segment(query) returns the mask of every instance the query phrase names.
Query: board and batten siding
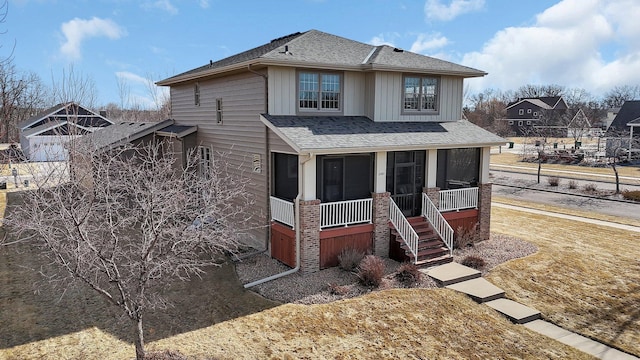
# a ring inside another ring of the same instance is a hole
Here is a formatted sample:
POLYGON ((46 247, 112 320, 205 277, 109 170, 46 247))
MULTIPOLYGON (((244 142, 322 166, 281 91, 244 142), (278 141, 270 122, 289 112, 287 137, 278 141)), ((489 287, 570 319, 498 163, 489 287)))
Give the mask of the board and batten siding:
POLYGON ((257 219, 257 228, 249 231, 245 237, 248 244, 263 248, 268 235, 267 218, 268 194, 267 185, 269 161, 266 151, 266 126, 260 121, 259 116, 265 109, 265 93, 264 78, 249 72, 220 78, 200 81, 200 105, 194 105, 194 82, 171 87, 172 115, 178 125, 198 125, 196 144, 203 146, 211 146, 214 160, 219 153, 225 153, 234 174, 248 179, 247 190, 254 196, 256 203, 252 208, 257 219), (223 120, 221 125, 216 122, 216 99, 222 99, 223 120), (254 172, 254 156, 258 156, 261 164, 261 172, 254 172))
POLYGON ((375 77, 373 121, 450 121, 461 120, 462 114, 463 78, 459 77, 444 76, 440 76, 439 98, 439 110, 437 114, 431 115, 406 115, 402 114, 402 104, 403 74, 392 72, 378 72, 375 77))

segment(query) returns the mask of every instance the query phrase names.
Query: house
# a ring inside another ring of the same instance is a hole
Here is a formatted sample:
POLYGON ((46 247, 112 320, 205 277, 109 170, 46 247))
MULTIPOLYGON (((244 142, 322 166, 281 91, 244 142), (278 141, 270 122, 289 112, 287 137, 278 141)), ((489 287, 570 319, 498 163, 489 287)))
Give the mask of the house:
POLYGON ((591 131, 591 123, 585 114, 582 109, 575 110, 569 109, 564 99, 560 96, 550 96, 546 97, 541 97, 521 98, 508 104, 505 110, 507 114, 506 118, 501 120, 507 122, 513 133, 519 136, 539 136, 539 134, 546 134, 547 136, 580 138, 591 131))
POLYGON ((280 37, 260 46, 159 81, 157 85, 170 86, 172 118, 179 126, 197 126, 196 141, 204 167, 216 152, 225 152, 237 171, 247 176, 257 201, 255 210, 266 226, 247 234, 247 242, 258 248, 269 249, 271 256, 303 272, 313 272, 337 264, 337 257, 343 249, 356 248, 382 256, 429 264, 451 261, 454 231, 477 224, 480 237, 488 240, 492 186, 489 179, 490 147, 505 144, 505 140, 462 119, 463 79, 484 76, 482 71, 384 45, 374 46, 315 30, 280 37))
POLYGON ((616 147, 618 151, 625 151, 629 160, 635 155, 633 154, 640 152, 640 100, 633 100, 631 101, 625 101, 613 120, 605 135, 609 138, 619 139, 621 141, 607 141, 608 147, 616 147))
POLYGON ((111 120, 80 105, 72 102, 56 105, 33 116, 19 124, 21 149, 29 161, 60 161, 68 159, 68 152, 65 146, 71 139, 94 132, 112 124, 111 120))

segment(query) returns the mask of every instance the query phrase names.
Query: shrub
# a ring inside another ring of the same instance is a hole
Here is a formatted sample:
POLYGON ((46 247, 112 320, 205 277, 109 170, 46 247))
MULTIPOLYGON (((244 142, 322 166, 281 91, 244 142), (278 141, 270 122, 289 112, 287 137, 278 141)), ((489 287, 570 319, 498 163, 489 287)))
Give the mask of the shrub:
POLYGON ((372 255, 368 255, 363 258, 358 267, 357 278, 358 276, 359 281, 363 286, 376 288, 380 286, 384 275, 385 265, 382 259, 376 256, 372 255))
POLYGON ((346 286, 339 285, 334 283, 330 283, 327 285, 329 293, 333 295, 343 296, 349 293, 349 288, 346 286))
POLYGON ((395 276, 396 279, 406 287, 412 287, 421 280, 422 273, 420 272, 418 267, 414 264, 410 263, 403 263, 398 269, 398 271, 395 276))
POLYGON ((558 186, 560 182, 560 178, 556 176, 551 176, 547 178, 548 182, 549 185, 553 187, 557 187, 558 186))
POLYGON ((477 230, 478 225, 477 223, 472 227, 466 228, 462 226, 457 227, 455 236, 454 241, 454 248, 462 249, 473 245, 477 241, 478 237, 477 230))
POLYGON ((588 183, 584 185, 583 189, 584 191, 589 193, 593 193, 597 191, 597 188, 595 184, 591 183, 588 183))
POLYGON ((183 355, 178 351, 166 350, 161 351, 147 352, 144 357, 145 360, 187 360, 187 357, 183 355))
POLYGON ((355 270, 360 263, 364 257, 364 253, 358 249, 352 248, 347 248, 342 251, 338 256, 339 267, 346 271, 351 271, 355 270))
POLYGON ((484 267, 486 263, 484 259, 478 256, 473 255, 469 255, 464 257, 461 261, 462 265, 466 266, 479 270, 484 267))
POLYGON ((627 200, 638 201, 640 201, 640 190, 636 190, 630 191, 631 190, 626 190, 622 192, 623 198, 627 200))
POLYGON ((576 189, 578 188, 578 184, 577 181, 573 180, 570 180, 568 183, 569 190, 570 189, 576 189))

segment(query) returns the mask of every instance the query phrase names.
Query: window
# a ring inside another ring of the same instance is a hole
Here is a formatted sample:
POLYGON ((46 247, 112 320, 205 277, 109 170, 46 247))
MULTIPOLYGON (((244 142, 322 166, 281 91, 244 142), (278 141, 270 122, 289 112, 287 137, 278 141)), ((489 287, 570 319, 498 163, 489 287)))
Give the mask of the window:
POLYGON ((432 77, 420 77, 408 76, 404 78, 403 101, 404 102, 403 107, 405 111, 437 111, 438 93, 438 78, 432 77))
POLYGON ((527 125, 531 125, 531 121, 529 119, 526 123, 527 125))
POLYGON ((533 112, 533 116, 536 117, 538 116, 538 112, 533 112))
POLYGON ((216 121, 218 124, 222 124, 223 120, 222 113, 222 100, 223 99, 219 98, 217 99, 216 100, 216 121))
POLYGON ((321 73, 299 72, 298 105, 300 110, 321 111, 319 110, 339 111, 341 99, 341 76, 337 74, 321 73))
POLYGON ((298 159, 297 155, 278 153, 273 153, 273 184, 272 191, 274 196, 285 200, 292 201, 297 196, 298 190, 298 159))
POLYGON ((456 149, 442 149, 438 150, 437 159, 437 167, 436 186, 442 189, 453 189, 471 187, 476 187, 479 181, 480 167, 480 148, 458 148, 456 149))
POLYGON ((519 109, 518 113, 520 114, 518 115, 524 115, 524 109, 519 109))
POLYGON ((199 83, 195 83, 194 86, 194 105, 199 106, 200 104, 200 88, 199 83))
POLYGON ((202 178, 208 179, 210 175, 212 163, 211 152, 211 148, 204 146, 198 146, 199 158, 199 173, 202 178))
POLYGON ((523 126, 523 121, 518 121, 518 126, 523 126))
POLYGON ((514 123, 514 121, 513 120, 509 120, 508 123, 509 125, 513 125, 514 123))
POLYGON ((330 202, 368 198, 370 197, 373 190, 373 161, 374 157, 371 153, 362 155, 330 156, 322 156, 318 157, 317 166, 318 182, 317 180, 317 195, 322 202, 330 202))
POLYGON ((529 114, 533 111, 531 109, 527 109, 527 113, 529 114))

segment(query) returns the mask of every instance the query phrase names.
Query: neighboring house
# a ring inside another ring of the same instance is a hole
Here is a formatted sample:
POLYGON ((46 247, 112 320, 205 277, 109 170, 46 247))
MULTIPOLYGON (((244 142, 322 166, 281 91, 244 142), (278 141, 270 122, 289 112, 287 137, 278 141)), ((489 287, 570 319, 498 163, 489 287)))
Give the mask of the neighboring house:
POLYGON ((609 138, 616 138, 623 141, 608 142, 608 147, 610 143, 619 150, 625 151, 630 160, 634 155, 633 154, 640 152, 640 101, 636 100, 631 101, 625 101, 613 120, 605 135, 609 138))
POLYGON ((92 133, 112 124, 110 120, 80 105, 70 102, 56 105, 34 116, 19 124, 21 148, 26 158, 31 161, 60 161, 69 159, 66 145, 71 139, 92 133))
POLYGON ((506 122, 513 133, 519 136, 539 136, 539 134, 546 134, 551 136, 579 138, 588 134, 591 130, 591 125, 589 120, 581 109, 575 110, 569 109, 564 99, 560 96, 553 96, 549 97, 542 97, 522 98, 507 105, 506 110, 506 118, 501 120, 506 122))
MULTIPOLYGON (((490 147, 505 144, 506 140, 462 119, 463 79, 487 75, 482 71, 387 46, 374 46, 314 30, 285 36, 258 47, 160 81, 157 85, 170 86, 172 117, 178 125, 197 126, 196 140, 203 164, 215 160, 213 154, 224 152, 238 173, 247 177, 256 200, 255 212, 266 226, 247 234, 247 242, 258 248, 269 248, 272 257, 308 273, 336 265, 338 254, 345 249, 356 248, 382 256, 428 264, 451 261, 453 231, 478 225, 478 234, 483 239, 489 239, 491 192, 489 173, 490 147)), ((182 151, 186 151, 193 142, 184 142, 182 151)))

